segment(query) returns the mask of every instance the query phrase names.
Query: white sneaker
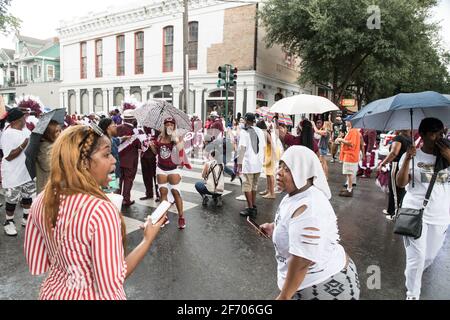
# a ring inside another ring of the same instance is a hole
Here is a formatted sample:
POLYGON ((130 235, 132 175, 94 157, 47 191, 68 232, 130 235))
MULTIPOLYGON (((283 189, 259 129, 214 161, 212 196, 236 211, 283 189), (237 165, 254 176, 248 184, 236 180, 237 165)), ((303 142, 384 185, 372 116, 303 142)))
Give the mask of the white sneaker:
POLYGON ((17 236, 17 231, 13 220, 12 220, 5 223, 4 228, 5 233, 9 236, 17 236))
POLYGON ((388 215, 385 216, 387 220, 392 221, 394 221, 394 216, 392 216, 388 214, 388 215))
POLYGON ((165 223, 161 226, 161 229, 165 227, 170 224, 170 220, 168 218, 165 223))
POLYGON ((27 219, 23 218, 22 218, 21 222, 21 226, 25 228, 27 224, 27 219))

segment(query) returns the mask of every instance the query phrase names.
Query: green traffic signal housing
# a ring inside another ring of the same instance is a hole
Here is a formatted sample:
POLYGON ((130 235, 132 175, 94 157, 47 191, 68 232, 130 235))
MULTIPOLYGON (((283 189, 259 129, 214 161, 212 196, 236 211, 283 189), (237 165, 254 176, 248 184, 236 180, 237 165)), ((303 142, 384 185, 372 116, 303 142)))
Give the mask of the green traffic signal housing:
POLYGON ((220 79, 217 83, 217 87, 226 86, 232 87, 236 87, 237 85, 237 75, 238 69, 233 67, 232 65, 224 65, 218 67, 218 78, 220 79))
POLYGON ((227 80, 226 77, 226 66, 220 66, 218 69, 219 72, 218 77, 220 79, 225 81, 227 80))
POLYGON ((230 73, 230 77, 229 82, 230 86, 235 87, 237 86, 237 82, 238 74, 237 76, 238 70, 239 69, 231 67, 230 73))

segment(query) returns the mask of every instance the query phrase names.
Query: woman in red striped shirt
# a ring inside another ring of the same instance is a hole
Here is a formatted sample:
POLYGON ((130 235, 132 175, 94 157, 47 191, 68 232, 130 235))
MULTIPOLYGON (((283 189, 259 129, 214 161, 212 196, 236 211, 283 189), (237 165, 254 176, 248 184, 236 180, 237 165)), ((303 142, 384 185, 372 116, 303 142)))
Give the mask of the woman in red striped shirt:
POLYGON ((126 278, 131 274, 147 252, 165 220, 161 219, 157 225, 147 224, 142 242, 125 258, 124 253, 126 232, 123 217, 103 192, 101 187, 107 187, 109 180, 109 173, 114 171, 116 162, 111 153, 111 142, 98 127, 76 126, 66 130, 54 144, 51 159, 51 172, 49 181, 31 208, 25 236, 25 255, 30 271, 34 275, 49 273, 40 290, 40 299, 73 300, 126 300, 123 284, 126 278))

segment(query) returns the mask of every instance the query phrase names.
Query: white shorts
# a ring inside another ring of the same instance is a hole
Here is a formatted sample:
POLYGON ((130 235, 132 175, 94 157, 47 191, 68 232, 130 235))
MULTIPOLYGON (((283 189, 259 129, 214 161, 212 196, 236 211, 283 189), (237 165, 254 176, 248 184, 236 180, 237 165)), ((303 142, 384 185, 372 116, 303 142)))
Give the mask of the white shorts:
POLYGON ((352 163, 344 162, 343 165, 343 174, 346 175, 355 175, 357 173, 358 169, 358 163, 352 163))
POLYGON ((165 171, 157 167, 156 172, 157 177, 159 175, 169 176, 170 175, 179 175, 181 176, 182 171, 179 169, 178 168, 173 170, 167 171, 165 171))

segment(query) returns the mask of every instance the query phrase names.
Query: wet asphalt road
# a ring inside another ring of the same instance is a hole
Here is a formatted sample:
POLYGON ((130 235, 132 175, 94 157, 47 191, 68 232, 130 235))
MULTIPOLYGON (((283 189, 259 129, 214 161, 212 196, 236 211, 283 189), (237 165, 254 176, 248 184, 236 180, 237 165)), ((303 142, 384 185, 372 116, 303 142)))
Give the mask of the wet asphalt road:
MULTIPOLYGON (((170 213, 171 223, 162 231, 144 260, 124 285, 128 299, 137 300, 145 299, 198 300, 210 299, 214 300, 231 299, 267 300, 275 298, 279 293, 276 283, 276 263, 272 243, 258 236, 238 213, 245 207, 245 203, 235 199, 240 193, 239 186, 226 185, 226 189, 233 192, 224 198, 224 208, 216 208, 211 203, 206 209, 200 205, 186 212, 187 230, 178 231, 176 215, 170 213)), ((375 187, 374 179, 359 179, 352 198, 337 197, 343 182, 340 163, 330 164, 330 186, 333 193, 332 203, 337 214, 342 244, 357 265, 361 286, 361 300, 403 300, 405 296, 404 279, 405 254, 401 238, 393 233, 393 223, 386 220, 381 212, 387 206, 387 197, 375 187), (373 272, 379 270, 380 282, 376 282, 378 273, 373 272)), ((0 240, 0 299, 36 299, 44 277, 32 277, 28 272, 23 253, 23 228, 17 238, 8 238, 1 230, 0 240)), ((424 273, 421 299, 450 299, 450 243, 449 236, 434 264, 424 273)), ((275 200, 264 200, 258 196, 258 223, 271 222, 282 195, 275 200)), ((126 216, 143 221, 145 216, 151 212, 146 206, 136 205, 124 212, 126 216)), ((134 248, 141 240, 141 231, 135 231, 127 236, 128 250, 134 248)), ((192 191, 183 194, 184 200, 200 204, 202 199, 192 191)), ((194 184, 197 179, 184 177, 183 182, 194 184)), ((264 188, 265 180, 260 180, 260 191, 264 188)), ((4 220, 4 208, 2 208, 0 221, 4 220)), ((201 170, 194 169, 200 175, 201 170)))

